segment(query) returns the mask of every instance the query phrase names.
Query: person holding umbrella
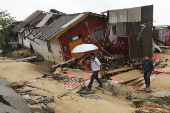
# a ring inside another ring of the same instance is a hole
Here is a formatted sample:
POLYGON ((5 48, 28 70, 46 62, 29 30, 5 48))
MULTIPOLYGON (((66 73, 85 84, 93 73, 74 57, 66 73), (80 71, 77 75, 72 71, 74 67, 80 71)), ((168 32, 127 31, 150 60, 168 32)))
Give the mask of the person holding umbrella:
POLYGON ((90 81, 87 87, 86 91, 90 91, 93 83, 94 82, 94 78, 95 79, 98 81, 99 85, 98 87, 102 88, 102 83, 98 77, 99 70, 100 71, 101 71, 102 76, 103 74, 102 66, 100 62, 94 53, 90 53, 90 60, 91 66, 93 73, 91 77, 90 81))

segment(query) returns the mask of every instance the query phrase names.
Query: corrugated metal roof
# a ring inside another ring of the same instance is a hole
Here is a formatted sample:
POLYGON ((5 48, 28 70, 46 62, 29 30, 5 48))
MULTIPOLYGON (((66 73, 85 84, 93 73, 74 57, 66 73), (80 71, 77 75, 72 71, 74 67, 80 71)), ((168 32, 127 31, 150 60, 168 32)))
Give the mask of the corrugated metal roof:
POLYGON ((28 23, 33 19, 35 18, 42 13, 43 13, 43 11, 37 10, 29 16, 23 21, 27 23, 28 23))
POLYGON ((38 22, 39 21, 40 21, 47 15, 44 13, 40 15, 34 19, 30 22, 29 21, 29 25, 32 25, 38 22))
POLYGON ((67 23, 60 28, 66 28, 67 27, 79 19, 83 16, 84 16, 84 14, 80 14, 78 15, 73 19, 71 20, 67 23))
POLYGON ((18 25, 15 26, 12 30, 13 32, 17 32, 24 27, 30 22, 31 22, 31 20, 33 22, 30 24, 32 24, 37 21, 33 21, 32 20, 41 14, 42 13, 44 12, 42 11, 38 10, 36 11, 29 16, 23 21, 19 22, 18 25))
POLYGON ((17 32, 21 29, 26 25, 28 24, 22 21, 18 23, 12 30, 13 32, 17 32))
POLYGON ((87 14, 85 13, 81 14, 77 14, 67 15, 62 16, 51 24, 47 26, 44 26, 39 29, 35 32, 34 33, 33 35, 38 37, 36 38, 39 38, 43 40, 47 40, 48 41, 55 37, 55 36, 61 32, 75 22, 85 15, 87 14))
POLYGON ((50 18, 53 14, 47 14, 38 24, 36 27, 42 27, 50 18))

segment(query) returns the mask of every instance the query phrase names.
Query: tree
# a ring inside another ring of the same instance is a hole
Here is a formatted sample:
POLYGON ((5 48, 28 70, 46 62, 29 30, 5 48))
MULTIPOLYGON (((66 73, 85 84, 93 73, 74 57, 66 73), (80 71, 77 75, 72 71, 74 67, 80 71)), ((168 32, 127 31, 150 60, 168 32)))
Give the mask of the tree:
POLYGON ((6 11, 1 11, 0 14, 0 46, 7 45, 8 45, 10 41, 10 37, 12 37, 15 33, 11 31, 14 26, 13 22, 14 23, 15 22, 14 17, 11 17, 9 13, 6 11))

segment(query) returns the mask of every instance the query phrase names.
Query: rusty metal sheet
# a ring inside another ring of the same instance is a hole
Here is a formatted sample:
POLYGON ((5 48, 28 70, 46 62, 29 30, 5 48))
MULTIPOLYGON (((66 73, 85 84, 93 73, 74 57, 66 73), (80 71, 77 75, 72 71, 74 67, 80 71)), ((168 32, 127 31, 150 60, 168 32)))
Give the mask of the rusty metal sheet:
POLYGON ((143 54, 148 56, 148 57, 152 58, 153 54, 152 47, 153 46, 152 43, 152 27, 149 23, 147 24, 146 25, 145 29, 142 30, 142 32, 141 31, 142 25, 141 27, 141 24, 143 23, 136 22, 138 23, 133 23, 133 28, 132 26, 133 34, 135 35, 130 36, 129 45, 130 47, 129 52, 130 58, 141 58, 143 54), (140 33, 140 32, 142 33, 140 34, 137 33, 140 33))
POLYGON ((129 57, 133 59, 137 58, 141 58, 142 54, 142 40, 138 40, 137 42, 137 37, 139 37, 134 35, 130 37, 129 44, 129 49, 130 47, 129 52, 129 57))
POLYGON ((141 21, 144 22, 153 22, 153 5, 149 5, 151 6, 145 6, 141 7, 141 13, 142 17, 141 15, 141 21))
POLYGON ((140 36, 142 37, 142 54, 146 55, 150 58, 152 58, 153 54, 153 48, 152 50, 153 46, 152 42, 153 40, 152 39, 152 35, 144 35, 140 36))
POLYGON ((148 13, 147 11, 148 16, 147 17, 147 21, 152 22, 153 22, 153 5, 150 5, 150 7, 149 5, 147 9, 148 13))

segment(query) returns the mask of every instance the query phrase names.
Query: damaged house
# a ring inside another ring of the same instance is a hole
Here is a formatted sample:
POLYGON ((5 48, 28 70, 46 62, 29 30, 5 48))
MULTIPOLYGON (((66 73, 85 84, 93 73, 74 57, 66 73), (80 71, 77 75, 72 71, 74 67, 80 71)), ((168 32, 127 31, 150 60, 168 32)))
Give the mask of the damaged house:
POLYGON ((118 54, 122 54, 132 59, 136 59, 141 58, 141 56, 144 54, 152 58, 153 54, 152 47, 153 49, 153 5, 149 5, 151 6, 146 6, 130 8, 126 9, 113 10, 109 10, 105 12, 101 12, 103 13, 107 13, 108 20, 107 33, 108 37, 109 35, 109 40, 111 44, 109 49, 112 51, 116 51, 118 54))
POLYGON ((32 47, 33 49, 47 60, 58 63, 69 60, 70 59, 76 57, 82 56, 84 53, 71 53, 71 52, 75 46, 85 43, 92 43, 96 45, 101 49, 106 44, 104 43, 109 38, 105 38, 105 33, 107 25, 107 20, 106 16, 89 12, 82 13, 76 14, 65 14, 57 11, 49 12, 37 11, 32 14, 25 20, 20 22, 13 30, 13 31, 18 32, 18 33, 20 37, 19 39, 21 44, 23 44, 28 47, 32 47))
POLYGON ((154 41, 157 45, 170 46, 170 26, 166 25, 162 25, 158 26, 155 26, 154 31, 154 41))
POLYGON ((19 24, 12 30, 20 35, 19 42, 25 46, 33 48, 34 51, 38 53, 42 56, 47 60, 57 63, 60 63, 64 61, 67 61, 73 58, 82 56, 85 53, 70 53, 76 46, 84 43, 87 44, 95 44, 99 48, 96 53, 106 53, 110 55, 119 54, 131 59, 139 59, 144 54, 152 58, 153 54, 153 5, 145 6, 126 9, 114 10, 109 10, 103 13, 102 15, 89 12, 73 14, 67 14, 54 10, 49 11, 51 12, 46 12, 37 10, 29 16, 23 21, 19 22, 19 24), (103 15, 107 12, 107 16, 103 15), (106 52, 109 51, 109 53, 106 52))

